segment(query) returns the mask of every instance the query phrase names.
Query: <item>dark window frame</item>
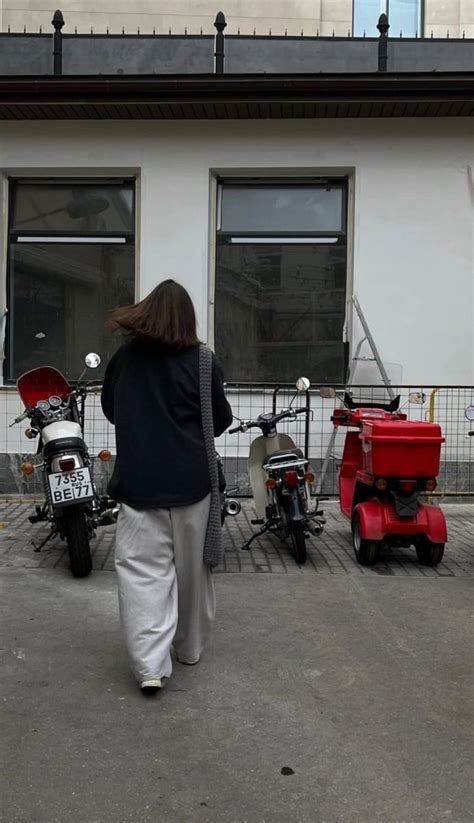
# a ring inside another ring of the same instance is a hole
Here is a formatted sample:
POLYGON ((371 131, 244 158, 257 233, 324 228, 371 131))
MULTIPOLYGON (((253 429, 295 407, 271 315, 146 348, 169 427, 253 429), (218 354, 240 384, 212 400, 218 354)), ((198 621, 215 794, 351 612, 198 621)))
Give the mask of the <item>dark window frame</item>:
MULTIPOLYGON (((8 177, 8 219, 6 267, 6 303, 7 309, 4 339, 3 385, 6 387, 15 385, 17 378, 10 376, 15 373, 11 350, 11 326, 14 321, 12 310, 10 307, 12 295, 11 247, 15 245, 27 245, 22 238, 39 238, 42 245, 74 244, 74 240, 82 239, 80 245, 99 245, 102 239, 106 245, 135 245, 136 237, 136 179, 132 177, 72 177, 8 177), (54 231, 50 230, 36 231, 27 229, 18 231, 11 228, 14 212, 14 203, 15 195, 19 188, 27 185, 43 188, 93 187, 97 189, 126 188, 132 192, 133 202, 131 223, 134 231, 99 231, 75 232, 67 230, 54 231), (119 243, 122 238, 126 243, 119 243)), ((134 293, 136 290, 136 267, 134 267, 134 293)))
MULTIPOLYGON (((239 244, 239 238, 252 238, 259 239, 259 245, 286 245, 282 241, 278 243, 274 239, 287 238, 291 241, 291 245, 298 245, 297 240, 301 238, 301 245, 311 245, 307 240, 314 238, 314 245, 318 245, 318 239, 328 238, 330 242, 326 245, 344 245, 346 257, 345 283, 344 287, 346 302, 349 277, 348 266, 348 230, 349 176, 341 176, 334 178, 317 177, 293 178, 263 178, 259 179, 251 178, 217 178, 217 214, 216 247, 230 244, 233 237, 235 245, 239 244), (341 202, 342 216, 341 223, 342 231, 276 231, 272 232, 268 231, 251 232, 247 231, 225 231, 220 228, 220 220, 221 198, 220 189, 226 185, 250 188, 293 188, 298 187, 316 188, 338 187, 342 194, 341 202)), ((214 339, 216 339, 217 315, 216 291, 217 287, 217 260, 213 302, 214 324, 214 339)), ((343 371, 347 372, 347 345, 341 337, 340 341, 333 341, 343 345, 344 358, 343 371)), ((262 342, 261 346, 268 347, 275 344, 262 342)), ((243 383, 254 384, 256 380, 247 380, 243 383)), ((252 245, 245 240, 242 240, 243 245, 252 245)), ((228 379, 234 383, 232 375, 227 375, 228 379)), ((285 346, 285 341, 280 344, 285 346)), ((341 380, 345 379, 342 374, 341 380)))

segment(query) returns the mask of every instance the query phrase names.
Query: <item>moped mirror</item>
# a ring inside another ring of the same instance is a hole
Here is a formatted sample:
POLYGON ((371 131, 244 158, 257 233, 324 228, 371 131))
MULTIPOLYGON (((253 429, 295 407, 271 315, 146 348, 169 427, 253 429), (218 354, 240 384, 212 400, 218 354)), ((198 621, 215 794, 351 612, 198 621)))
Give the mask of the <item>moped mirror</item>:
POLYGON ((309 379, 306 377, 300 377, 296 382, 296 386, 297 390, 301 392, 306 391, 309 389, 311 384, 309 379))
POLYGON ((319 391, 319 394, 322 399, 334 399, 336 396, 336 392, 334 388, 332 387, 321 387, 319 391))
POLYGON ((469 405, 465 410, 465 416, 468 421, 473 422, 474 422, 474 405, 469 405))
POLYGON ((426 395, 423 393, 417 392, 413 392, 409 394, 409 403, 414 404, 422 405, 424 404, 426 400, 426 395))
POLYGON ((98 367, 101 363, 101 357, 96 353, 92 352, 87 354, 85 358, 85 363, 87 368, 94 369, 98 367))

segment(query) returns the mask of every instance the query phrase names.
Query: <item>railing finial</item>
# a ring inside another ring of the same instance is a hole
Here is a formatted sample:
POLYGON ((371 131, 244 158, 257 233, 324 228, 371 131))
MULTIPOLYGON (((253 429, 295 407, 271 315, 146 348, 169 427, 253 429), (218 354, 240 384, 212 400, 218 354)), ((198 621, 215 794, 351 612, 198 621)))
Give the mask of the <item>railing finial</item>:
POLYGON ((61 31, 61 30, 65 24, 64 18, 61 10, 57 9, 54 13, 52 21, 51 21, 55 31, 61 31))
POLYGON ((224 73, 224 58, 225 54, 224 49, 224 29, 226 28, 227 24, 224 13, 219 11, 214 22, 214 27, 216 28, 215 49, 215 73, 224 73))
POLYGON ((385 14, 381 14, 378 21, 377 28, 379 30, 380 34, 378 46, 378 72, 387 72, 388 54, 388 31, 390 27, 387 15, 385 14))
POLYGON ((53 40, 53 75, 62 75, 62 33, 61 31, 65 23, 62 11, 58 9, 55 11, 51 22, 54 29, 53 40))

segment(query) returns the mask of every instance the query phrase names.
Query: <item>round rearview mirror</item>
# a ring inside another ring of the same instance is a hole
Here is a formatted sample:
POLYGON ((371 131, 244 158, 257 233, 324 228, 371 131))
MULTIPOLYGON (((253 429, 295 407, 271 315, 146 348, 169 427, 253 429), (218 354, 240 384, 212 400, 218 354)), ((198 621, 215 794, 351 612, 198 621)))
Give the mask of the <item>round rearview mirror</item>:
POLYGON ((469 405, 465 410, 465 416, 468 421, 473 422, 474 422, 474 405, 469 405))
POLYGON ((413 392, 409 394, 409 403, 414 404, 422 405, 424 404, 426 400, 426 395, 423 393, 417 392, 413 392))
POLYGON ((296 387, 298 391, 307 391, 310 387, 311 384, 309 379, 306 377, 300 377, 296 382, 296 387))
POLYGON ((101 363, 101 357, 96 353, 92 352, 87 354, 85 358, 85 363, 88 368, 93 369, 97 368, 101 363))
POLYGON ((332 387, 321 387, 319 391, 320 397, 324 399, 334 399, 336 396, 336 392, 334 388, 332 387))

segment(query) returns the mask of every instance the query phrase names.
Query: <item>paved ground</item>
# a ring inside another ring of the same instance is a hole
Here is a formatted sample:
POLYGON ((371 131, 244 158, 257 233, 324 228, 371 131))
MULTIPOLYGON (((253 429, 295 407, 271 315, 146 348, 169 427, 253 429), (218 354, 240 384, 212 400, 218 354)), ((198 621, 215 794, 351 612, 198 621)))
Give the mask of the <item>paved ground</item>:
MULTIPOLYGON (((331 509, 325 538, 311 549, 311 562, 301 571, 278 542, 261 543, 237 574, 235 537, 229 535, 226 572, 215 576, 219 610, 211 646, 198 667, 176 666, 164 692, 152 700, 143 698, 129 673, 119 631, 114 573, 95 573, 85 580, 72 580, 60 545, 52 546, 44 556, 31 553, 28 542, 41 528, 25 525, 26 506, 4 506, 0 535, 4 564, 0 572, 2 611, 3 703, 0 819, 6 823, 334 823, 469 823, 474 820, 472 783, 474 702, 473 698, 472 565, 474 508, 449 509, 451 541, 446 562, 437 571, 419 569, 410 551, 397 553, 375 570, 362 570, 353 563, 346 524, 331 509)), ((103 531, 95 551, 95 570, 112 568, 112 530, 103 531)))
MULTIPOLYGON (((314 574, 381 576, 462 576, 474 574, 474 505, 454 504, 443 506, 448 519, 449 542, 443 563, 434 569, 419 566, 414 549, 386 551, 375 568, 363 568, 356 563, 352 547, 349 521, 342 517, 335 502, 329 500, 323 504, 327 520, 325 531, 320 538, 311 538, 307 543, 309 558, 306 566, 299 568, 294 562, 288 546, 273 536, 265 536, 255 541, 252 552, 241 552, 240 547, 255 529, 249 521, 255 516, 249 501, 244 501, 243 510, 239 516, 226 519, 226 546, 225 561, 219 572, 231 573, 314 574)), ((32 540, 38 545, 49 530, 46 524, 31 525, 27 520, 33 506, 24 502, 0 503, 0 523, 4 524, 0 532, 0 566, 30 568, 68 567, 66 545, 59 539, 49 544, 38 554, 33 551, 32 540)), ((114 567, 113 550, 115 527, 100 528, 97 538, 92 544, 94 569, 112 571, 114 567)))

